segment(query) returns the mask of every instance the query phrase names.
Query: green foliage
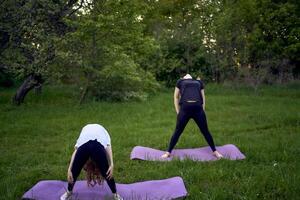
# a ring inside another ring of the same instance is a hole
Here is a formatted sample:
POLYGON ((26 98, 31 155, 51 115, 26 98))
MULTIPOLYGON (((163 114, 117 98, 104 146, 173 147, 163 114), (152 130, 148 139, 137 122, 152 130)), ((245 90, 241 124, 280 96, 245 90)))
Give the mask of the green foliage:
POLYGON ((216 47, 216 55, 221 58, 219 63, 225 71, 229 68, 237 68, 233 71, 239 71, 239 67, 244 68, 262 68, 267 71, 281 82, 291 78, 291 75, 297 76, 294 69, 299 66, 299 61, 296 55, 299 54, 299 33, 298 29, 300 24, 298 8, 299 4, 293 1, 278 1, 260 0, 252 1, 224 1, 220 8, 221 10, 217 16, 215 21, 216 47))
POLYGON ((158 88, 158 84, 150 72, 152 65, 149 59, 159 47, 152 38, 143 34, 144 25, 140 21, 139 17, 141 17, 144 11, 139 7, 143 6, 137 1, 108 1, 95 2, 89 7, 84 8, 86 12, 78 16, 76 21, 69 21, 67 22, 77 30, 68 34, 63 43, 58 54, 61 60, 68 60, 69 63, 63 62, 61 68, 65 65, 70 66, 72 71, 78 71, 74 75, 83 76, 83 82, 81 78, 71 78, 77 80, 78 85, 85 87, 89 90, 91 95, 97 99, 116 100, 125 100, 133 98, 144 98, 150 90, 154 91, 158 88))
POLYGON ((2 64, 8 67, 9 71, 15 74, 19 77, 22 78, 30 74, 39 74, 44 75, 47 71, 50 62, 53 56, 53 41, 56 36, 57 38, 57 30, 55 30, 54 18, 54 14, 59 12, 61 8, 58 3, 41 0, 39 1, 28 1, 24 2, 6 1, 1 6, 1 17, 3 20, 1 26, 4 33, 8 34, 9 40, 7 43, 6 48, 1 49, 2 64))
POLYGON ((161 51, 155 59, 159 59, 157 66, 154 70, 157 79, 164 82, 169 86, 173 85, 175 81, 179 78, 179 70, 185 68, 187 71, 195 76, 201 75, 204 79, 209 80, 213 79, 213 73, 212 66, 210 59, 207 55, 209 48, 211 36, 210 30, 212 18, 212 13, 215 12, 217 2, 201 1, 150 1, 149 5, 152 9, 145 18, 148 32, 154 35, 161 45, 161 51))
POLYGON ((149 92, 154 93, 159 86, 152 74, 141 69, 128 55, 119 53, 121 54, 115 54, 113 62, 109 65, 104 66, 101 71, 96 71, 93 73, 98 74, 93 78, 91 88, 93 96, 100 100, 106 100, 119 101, 133 99, 138 99, 142 100, 147 98, 149 92))
POLYGON ((67 26, 63 21, 64 18, 70 18, 76 11, 80 7, 75 0, 49 1, 43 0, 37 0, 21 1, 9 0, 1 2, 0 9, 0 70, 4 69, 9 72, 7 73, 14 74, 15 79, 23 81, 17 90, 13 98, 13 102, 17 105, 20 105, 29 91, 36 87, 40 87, 49 76, 55 56, 56 46, 55 42, 67 32, 70 31, 67 26))
POLYGON ((162 1, 151 0, 147 1, 129 0, 80 1, 72 0, 54 1, 38 0, 22 1, 6 0, 0 6, 0 71, 4 69, 15 75, 14 79, 21 79, 32 74, 47 80, 75 84, 81 87, 96 99, 127 99, 132 96, 144 96, 151 86, 153 91, 157 90, 158 81, 172 87, 179 76, 179 70, 184 68, 195 77, 200 75, 203 80, 219 82, 240 79, 244 77, 254 77, 241 80, 252 85, 251 81, 257 78, 256 71, 267 72, 270 79, 258 82, 274 83, 292 80, 299 77, 300 23, 299 1, 291 0, 282 1, 260 0, 210 1, 184 0, 180 1, 160 0, 162 1), (247 72, 247 76, 242 75, 250 68, 253 73, 247 72), (122 89, 122 85, 126 85, 135 86, 122 89), (125 79, 129 84, 124 84, 125 79))

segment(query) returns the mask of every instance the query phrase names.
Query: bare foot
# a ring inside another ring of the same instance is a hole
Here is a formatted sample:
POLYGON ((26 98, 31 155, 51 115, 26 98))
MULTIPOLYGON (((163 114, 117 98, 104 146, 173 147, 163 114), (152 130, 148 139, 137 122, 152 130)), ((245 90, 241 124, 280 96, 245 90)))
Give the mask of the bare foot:
POLYGON ((166 158, 169 158, 170 157, 170 153, 169 152, 166 152, 160 157, 164 159, 166 158))
POLYGON ((223 155, 218 152, 219 151, 215 151, 214 150, 213 155, 219 159, 223 158, 223 155))

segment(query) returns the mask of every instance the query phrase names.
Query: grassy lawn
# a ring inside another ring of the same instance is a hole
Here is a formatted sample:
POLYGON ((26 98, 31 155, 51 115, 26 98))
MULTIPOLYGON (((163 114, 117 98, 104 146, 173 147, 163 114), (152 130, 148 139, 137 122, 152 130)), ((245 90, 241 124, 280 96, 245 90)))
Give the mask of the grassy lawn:
MULTIPOLYGON (((162 149, 166 149, 171 135, 174 129, 176 116, 173 106, 172 89, 159 93, 143 102, 112 103, 91 101, 79 106, 78 97, 71 88, 55 87, 46 87, 41 95, 37 96, 33 93, 29 94, 24 105, 17 107, 11 105, 10 100, 14 90, 0 89, 0 199, 7 200, 20 199, 23 193, 40 180, 50 179, 65 180, 69 161, 76 140, 82 127, 88 123, 100 123, 108 130, 112 138, 115 166, 114 174, 117 182, 122 183, 131 183, 144 180, 161 179, 177 176, 182 176, 189 194, 187 199, 191 200, 208 199, 300 199, 300 95, 299 84, 286 86, 263 86, 256 95, 252 90, 245 88, 236 89, 217 85, 207 85, 206 90, 207 106, 206 111, 210 130, 217 145, 234 144, 246 155, 246 159, 241 161, 222 160, 214 162, 198 162, 188 161, 156 162, 132 161, 128 158, 133 147, 139 145, 162 149)), ((179 141, 176 148, 187 148, 198 147, 207 145, 194 122, 190 121, 179 141)))

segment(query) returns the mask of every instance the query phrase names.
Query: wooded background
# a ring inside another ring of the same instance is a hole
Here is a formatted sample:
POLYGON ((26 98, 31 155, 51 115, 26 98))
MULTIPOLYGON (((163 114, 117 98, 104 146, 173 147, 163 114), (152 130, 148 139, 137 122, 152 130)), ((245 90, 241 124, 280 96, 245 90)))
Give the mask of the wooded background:
POLYGON ((295 0, 152 0, 104 0, 98 1, 82 0, 3 0, 0 3, 0 87, 16 87, 16 92, 13 98, 14 103, 21 104, 29 91, 35 89, 40 92, 42 84, 68 84, 75 85, 81 95, 79 101, 82 102, 87 96, 99 100, 126 100, 136 98, 141 99, 146 98, 148 94, 164 86, 173 87, 181 69, 185 69, 195 77, 200 76, 206 83, 210 82, 240 84, 247 84, 255 89, 262 84, 279 84, 299 79, 300 40, 300 16, 299 1, 295 0))

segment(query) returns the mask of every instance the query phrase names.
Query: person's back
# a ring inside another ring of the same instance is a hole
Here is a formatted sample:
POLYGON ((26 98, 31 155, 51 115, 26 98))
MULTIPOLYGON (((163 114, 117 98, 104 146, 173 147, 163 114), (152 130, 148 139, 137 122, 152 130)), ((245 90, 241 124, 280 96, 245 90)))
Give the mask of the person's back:
POLYGON ((201 89, 204 89, 203 84, 201 81, 192 79, 179 79, 177 82, 176 86, 180 91, 180 100, 179 104, 190 101, 199 102, 201 106, 203 102, 203 101, 201 93, 201 89))
POLYGON ((83 144, 90 140, 96 140, 102 144, 105 148, 109 145, 110 145, 110 137, 106 129, 102 126, 98 124, 88 124, 82 128, 79 138, 77 140, 75 147, 79 147, 83 144))

